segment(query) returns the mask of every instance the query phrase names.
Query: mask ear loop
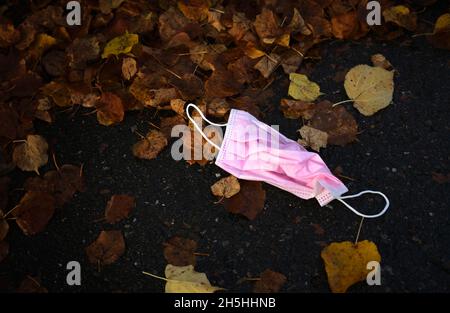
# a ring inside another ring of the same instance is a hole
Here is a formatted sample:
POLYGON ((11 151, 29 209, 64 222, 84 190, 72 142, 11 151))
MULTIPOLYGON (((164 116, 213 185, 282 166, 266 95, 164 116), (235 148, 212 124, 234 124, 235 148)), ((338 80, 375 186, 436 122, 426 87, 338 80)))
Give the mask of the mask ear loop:
POLYGON ((356 214, 362 217, 369 218, 374 218, 378 217, 382 215, 386 212, 390 205, 389 199, 388 199, 386 195, 378 191, 366 190, 354 195, 352 195, 344 196, 336 198, 338 200, 342 203, 349 209, 356 214), (361 196, 359 195, 366 194, 366 193, 375 194, 381 195, 384 199, 386 204, 385 205, 383 209, 379 213, 372 215, 368 215, 361 213, 355 209, 342 199, 344 199, 355 198, 361 196))
POLYGON ((202 136, 206 141, 219 150, 221 150, 221 148, 207 137, 206 135, 201 129, 189 113, 189 108, 192 107, 200 114, 201 118, 210 124, 218 127, 222 127, 227 126, 227 123, 222 124, 214 123, 207 119, 204 115, 202 111, 194 104, 190 103, 186 108, 186 114, 188 118, 193 124, 197 131, 199 131, 202 136))

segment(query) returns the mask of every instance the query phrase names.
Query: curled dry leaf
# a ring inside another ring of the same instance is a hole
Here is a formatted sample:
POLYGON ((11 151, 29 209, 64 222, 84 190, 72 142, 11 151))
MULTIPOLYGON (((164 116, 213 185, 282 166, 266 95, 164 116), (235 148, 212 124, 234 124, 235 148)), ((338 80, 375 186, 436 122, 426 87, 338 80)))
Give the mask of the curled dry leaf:
POLYGON ((65 107, 73 105, 72 101, 71 100, 71 91, 67 85, 61 82, 53 81, 52 81, 41 88, 42 93, 47 96, 51 98, 56 105, 60 107, 65 107))
POLYGON ((450 13, 445 13, 438 18, 435 24, 434 29, 432 34, 427 37, 429 42, 434 46, 441 49, 445 49, 450 50, 450 35, 449 37, 450 29, 450 13))
POLYGON ((20 285, 16 291, 18 293, 48 293, 47 289, 41 285, 40 280, 39 278, 30 276, 26 276, 22 281, 20 285))
POLYGON ((21 170, 26 171, 34 171, 39 174, 38 168, 44 165, 48 162, 48 155, 47 153, 48 145, 45 139, 38 135, 28 135, 26 141, 15 146, 13 154, 13 161, 21 170))
POLYGON ((8 233, 9 229, 9 225, 5 218, 3 211, 0 208, 0 242, 5 238, 8 233))
POLYGON ((328 134, 325 132, 306 125, 304 125, 299 129, 300 134, 303 139, 300 139, 298 142, 302 145, 306 147, 310 147, 314 150, 316 151, 320 151, 320 148, 324 148, 327 146, 328 138, 328 134))
POLYGON ((393 71, 388 71, 379 67, 372 67, 368 65, 357 65, 348 72, 345 78, 344 86, 347 94, 350 99, 354 100, 354 107, 361 113, 366 116, 370 116, 389 105, 392 100, 394 87, 393 76, 393 71))
POLYGON ((371 56, 371 60, 373 64, 373 66, 378 67, 380 67, 387 70, 392 70, 393 68, 392 64, 381 54, 375 54, 371 56))
POLYGON ((255 283, 254 287, 253 292, 258 293, 274 293, 278 292, 285 283, 287 279, 286 276, 281 273, 273 271, 267 268, 260 276, 260 280, 255 283))
POLYGON ((16 218, 17 225, 21 228, 25 235, 33 235, 43 231, 55 212, 55 200, 53 196, 47 193, 43 192, 28 191, 22 198, 12 213, 16 218))
POLYGON ((301 100, 307 102, 311 102, 316 100, 321 94, 319 85, 314 82, 310 81, 306 75, 296 73, 292 73, 289 75, 290 83, 288 93, 290 96, 297 100, 301 100))
POLYGON ((195 265, 196 259, 194 253, 197 248, 197 243, 193 240, 176 236, 171 238, 166 242, 164 244, 164 256, 167 262, 175 266, 180 266, 195 265))
POLYGON ((255 219, 258 214, 263 210, 265 201, 266 193, 262 186, 262 182, 250 181, 240 181, 240 192, 228 199, 225 199, 224 202, 225 208, 230 212, 234 214, 240 214, 245 216, 250 220, 255 219))
POLYGON ((358 126, 356 121, 352 115, 342 106, 333 107, 331 103, 325 100, 318 103, 314 106, 314 113, 309 122, 309 126, 327 133, 328 135, 328 144, 337 145, 345 145, 356 140, 356 138, 358 131, 358 126))
POLYGON ((345 293, 349 287, 358 282, 365 280, 370 270, 367 269, 367 264, 372 261, 381 262, 381 257, 375 244, 375 243, 365 240, 357 243, 356 245, 352 242, 347 241, 338 243, 332 243, 323 249, 321 253, 321 256, 324 262, 329 284, 333 293, 345 293))
POLYGON ((119 123, 123 120, 124 116, 124 108, 120 97, 110 92, 106 92, 102 94, 102 95, 97 105, 97 119, 99 123, 105 126, 108 126, 119 123))
POLYGON ((125 251, 125 242, 121 230, 112 230, 110 231, 102 231, 99 235, 97 239, 86 248, 86 252, 89 262, 100 266, 105 265, 111 264, 115 262, 122 256, 125 251))
POLYGON ((170 102, 171 109, 178 114, 182 116, 186 115, 185 114, 184 110, 184 106, 186 102, 184 100, 180 99, 171 99, 170 102))
POLYGON ((111 55, 119 56, 121 54, 125 54, 130 53, 134 45, 139 42, 139 36, 136 34, 125 33, 124 35, 114 38, 107 43, 104 49, 102 54, 102 58, 107 58, 111 55))
POLYGON ((155 158, 167 145, 168 141, 165 135, 161 131, 155 130, 151 130, 146 136, 146 137, 133 145, 132 150, 134 156, 142 159, 146 159, 150 160, 155 158))
POLYGON ((123 194, 124 195, 113 195, 107 204, 105 211, 105 219, 109 224, 114 224, 128 217, 131 212, 135 207, 135 197, 131 196, 123 194))
POLYGON ((135 59, 131 58, 124 58, 122 62, 122 73, 123 77, 127 80, 131 80, 132 77, 136 74, 137 70, 137 64, 135 59))
POLYGON ((369 29, 366 22, 360 22, 356 11, 351 11, 341 15, 333 16, 331 20, 331 24, 332 32, 335 37, 339 39, 350 39, 354 40, 358 39, 362 37, 367 33, 369 29))
POLYGON ((214 196, 229 198, 237 194, 240 190, 240 186, 239 182, 237 178, 231 175, 231 176, 226 177, 221 179, 211 186, 211 190, 214 196))
POLYGON ((417 16, 415 12, 411 12, 409 8, 403 5, 396 5, 398 6, 393 6, 383 10, 383 16, 386 22, 391 22, 396 24, 410 31, 414 31, 417 27, 417 16))
POLYGON ((254 68, 258 70, 264 77, 264 78, 268 78, 273 72, 277 67, 280 61, 281 61, 281 57, 274 53, 269 54, 271 55, 265 55, 255 64, 254 68))
POLYGON ((311 119, 314 113, 314 108, 315 104, 313 103, 303 101, 299 100, 283 99, 281 101, 281 110, 283 113, 284 117, 291 119, 298 119, 302 117, 306 119, 311 119))
POLYGON ((224 117, 230 110, 230 106, 226 99, 220 98, 215 98, 207 103, 207 114, 211 116, 218 117, 224 117))
POLYGON ((49 171, 42 177, 31 177, 26 180, 24 186, 25 190, 30 191, 47 193, 51 195, 55 198, 56 207, 61 207, 72 198, 76 191, 80 192, 84 191, 84 183, 81 168, 73 165, 65 164, 56 171, 49 171))
POLYGON ((205 273, 196 272, 193 265, 183 266, 179 267, 168 264, 165 270, 166 281, 165 292, 168 293, 212 293, 218 290, 222 290, 223 288, 212 286, 207 277, 205 273))

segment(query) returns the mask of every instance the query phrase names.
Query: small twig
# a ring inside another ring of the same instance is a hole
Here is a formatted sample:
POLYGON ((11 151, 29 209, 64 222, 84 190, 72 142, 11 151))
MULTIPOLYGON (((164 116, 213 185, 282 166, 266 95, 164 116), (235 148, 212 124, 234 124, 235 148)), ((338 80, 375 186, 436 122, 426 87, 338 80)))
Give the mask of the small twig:
POLYGON ((194 252, 193 254, 196 256, 204 256, 208 257, 211 255, 207 253, 194 252))
POLYGON ((53 161, 56 168, 59 173, 60 169, 56 161, 55 153, 53 153, 52 156, 53 161))
POLYGON ((362 226, 364 220, 364 216, 363 218, 362 216, 361 221, 359 225, 358 231, 356 236, 355 243, 354 242, 355 246, 358 242, 362 226))
POLYGON ((221 14, 225 14, 225 11, 224 11, 217 9, 213 8, 209 8, 210 11, 216 12, 221 14))
POLYGON ((293 47, 290 48, 297 53, 302 57, 304 58, 306 56, 304 54, 295 48, 293 47))
POLYGON ((356 179, 352 178, 351 177, 340 174, 336 175, 342 178, 344 178, 351 181, 356 181, 356 179))
POLYGON ((24 140, 13 140, 12 143, 25 143, 28 141, 24 140))
POLYGON ((161 128, 153 123, 152 122, 148 122, 148 124, 152 126, 153 127, 154 127, 159 130, 161 130, 161 128))
POLYGON ((13 211, 19 207, 19 205, 17 205, 5 214, 3 215, 3 219, 7 219, 5 218, 13 212, 13 211))
POLYGON ((96 112, 99 110, 95 109, 93 111, 86 113, 81 114, 84 116, 86 116, 91 115, 96 113, 96 112))

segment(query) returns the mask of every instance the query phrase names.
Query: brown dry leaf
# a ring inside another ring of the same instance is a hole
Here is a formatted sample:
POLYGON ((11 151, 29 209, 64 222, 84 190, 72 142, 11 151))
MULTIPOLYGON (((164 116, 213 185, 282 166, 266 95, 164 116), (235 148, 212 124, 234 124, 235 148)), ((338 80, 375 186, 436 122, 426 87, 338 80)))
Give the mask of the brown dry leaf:
POLYGON ((21 170, 26 171, 34 171, 39 175, 39 167, 45 165, 48 161, 48 156, 47 152, 48 146, 46 139, 38 135, 28 135, 26 141, 15 146, 13 154, 13 161, 21 170))
POLYGON ((283 113, 284 117, 291 119, 298 119, 302 117, 306 119, 311 119, 314 113, 314 109, 315 103, 307 102, 299 100, 285 99, 281 99, 281 110, 283 113))
POLYGON ((30 276, 26 276, 22 281, 20 285, 16 291, 18 293, 48 293, 48 291, 46 288, 42 286, 39 279, 35 277, 30 276))
POLYGON ((137 70, 137 64, 135 59, 131 58, 124 58, 122 62, 122 73, 123 77, 127 80, 131 80, 132 77, 136 74, 137 70))
POLYGON ((256 32, 261 40, 265 44, 270 44, 277 43, 288 48, 289 44, 290 38, 289 34, 284 32, 280 27, 280 23, 277 17, 273 11, 263 7, 261 14, 257 15, 255 20, 253 24, 256 32))
POLYGON ((15 29, 13 24, 9 22, 5 22, 0 24, 0 48, 6 48, 14 44, 20 40, 20 32, 16 29, 15 29))
POLYGON ((95 264, 99 266, 111 264, 115 262, 122 256, 125 251, 125 242, 121 230, 112 230, 110 231, 101 231, 97 239, 86 248, 86 252, 88 259, 90 263, 95 264))
POLYGON ((208 18, 208 16, 210 1, 206 0, 181 0, 183 1, 178 1, 177 4, 179 9, 188 19, 200 22, 208 18))
POLYGON ((125 0, 99 0, 99 5, 100 11, 104 14, 110 14, 112 11, 112 9, 115 9, 119 7, 125 0))
POLYGON ((409 8, 403 5, 396 5, 398 6, 393 6, 383 10, 383 16, 386 22, 391 22, 396 24, 410 31, 414 31, 417 27, 417 16, 415 12, 411 12, 409 8))
POLYGON ((9 231, 9 225, 6 219, 5 219, 3 211, 0 208, 0 242, 4 240, 9 231))
POLYGON ((73 165, 65 164, 56 171, 49 171, 42 177, 31 177, 26 180, 23 188, 28 191, 41 192, 51 194, 55 199, 56 207, 61 207, 71 199, 77 190, 80 192, 84 191, 84 183, 81 168, 73 165))
POLYGON ((9 246, 8 242, 4 241, 0 241, 0 263, 4 260, 9 253, 9 246))
POLYGON ((107 204, 105 211, 105 221, 111 224, 114 224, 128 217, 131 212, 135 207, 136 203, 135 202, 135 197, 124 194, 119 195, 113 195, 107 204))
POLYGON ((123 120, 124 116, 124 109, 121 98, 115 94, 110 92, 106 92, 102 94, 102 95, 97 105, 97 119, 99 123, 105 126, 108 126, 119 123, 123 120))
POLYGON ((49 97, 52 99, 54 103, 60 107, 65 107, 73 105, 72 101, 71 100, 71 93, 72 93, 68 86, 64 83, 55 81, 51 81, 51 82, 42 87, 41 90, 44 95, 49 97))
POLYGON ((293 50, 288 50, 282 55, 281 60, 282 58, 281 65, 283 69, 286 74, 295 73, 301 64, 304 58, 303 56, 293 50))
POLYGON ((428 41, 435 47, 442 49, 450 50, 450 13, 445 13, 438 18, 435 24, 433 33, 427 37, 428 41))
POLYGON ((306 147, 310 147, 314 150, 319 152, 320 148, 324 148, 327 146, 328 138, 328 134, 325 132, 309 126, 305 125, 299 129, 300 134, 302 138, 298 142, 302 145, 306 147))
POLYGON ((53 37, 44 33, 42 33, 37 35, 35 41, 33 45, 28 51, 29 55, 34 59, 38 59, 50 48, 54 45, 56 44, 57 40, 53 37))
POLYGON ((228 32, 235 40, 236 41, 244 40, 249 41, 254 41, 255 37, 251 34, 250 30, 252 25, 250 20, 247 19, 244 13, 240 12, 235 12, 237 13, 233 14, 232 21, 232 26, 228 31, 228 32))
POLYGON ((187 101, 189 100, 193 100, 197 98, 202 96, 204 92, 203 81, 194 74, 184 74, 180 79, 176 77, 171 77, 169 81, 170 84, 177 89, 181 96, 183 100, 187 101))
POLYGON ((155 82, 155 77, 147 74, 138 73, 134 79, 128 91, 139 101, 145 106, 150 107, 156 107, 163 103, 169 103, 170 100, 180 98, 179 94, 175 88, 162 88, 160 83, 155 82))
POLYGON ((66 68, 67 64, 66 55, 63 51, 57 50, 51 50, 42 57, 42 64, 46 72, 50 75, 55 77, 60 76, 61 76, 65 73, 67 69, 66 68))
POLYGON ((294 12, 290 24, 289 22, 289 27, 292 31, 294 34, 299 32, 303 35, 308 36, 312 34, 312 32, 301 15, 298 10, 294 6, 294 12))
POLYGON ((285 283, 287 279, 286 276, 281 273, 273 271, 267 268, 260 276, 260 280, 255 283, 254 287, 253 292, 258 293, 275 293, 279 292, 281 288, 285 283))
POLYGON ((281 61, 281 57, 274 53, 269 54, 271 55, 266 55, 259 60, 258 63, 255 64, 254 68, 258 70, 263 76, 264 78, 268 78, 278 66, 280 61, 281 61))
POLYGON ((363 23, 359 21, 358 15, 356 11, 351 11, 344 14, 336 16, 332 16, 331 23, 332 32, 335 37, 339 39, 350 39, 354 40, 358 39, 362 37, 367 33, 369 29, 366 23, 363 23))
POLYGON ((213 99, 207 103, 207 113, 209 116, 220 117, 224 117, 230 110, 230 106, 228 102, 225 99, 221 98, 217 98, 213 99))
POLYGON ((221 179, 211 186, 211 191, 215 196, 229 198, 233 196, 239 192, 240 190, 240 186, 239 182, 237 178, 231 175, 231 176, 226 177, 221 179))
POLYGON ((356 121, 352 115, 342 106, 333 107, 331 103, 325 100, 315 105, 315 111, 309 123, 309 126, 325 132, 328 134, 328 144, 343 146, 356 140, 356 138, 358 131, 358 126, 356 121))
POLYGON ((71 45, 67 49, 67 57, 69 61, 69 66, 74 69, 85 69, 88 63, 94 61, 98 59, 100 54, 100 44, 98 38, 93 36, 88 37, 74 39, 71 45))
POLYGON ((17 225, 21 228, 25 235, 33 235, 43 231, 55 212, 55 200, 53 196, 47 193, 43 192, 28 191, 22 198, 12 213, 16 218, 17 225))
POLYGON ((182 116, 184 116, 185 113, 184 106, 186 102, 184 100, 180 99, 171 99, 170 102, 170 106, 173 111, 182 116))
POLYGON ((159 16, 159 32, 161 39, 165 42, 169 41, 172 37, 178 33, 188 25, 189 21, 181 12, 171 5, 168 10, 167 10, 159 16))
MULTIPOLYGON (((161 131, 168 140, 170 141, 172 128, 177 125, 186 125, 186 122, 182 115, 176 115, 172 117, 166 117, 161 119, 160 128, 161 131)), ((184 113, 184 108, 183 110, 183 115, 184 113)))
POLYGON ((381 54, 375 54, 371 56, 371 60, 373 64, 373 66, 378 67, 380 67, 386 70, 392 70, 393 68, 392 64, 381 54))
POLYGON ((225 208, 230 212, 234 214, 240 214, 246 216, 249 220, 253 220, 264 208, 266 193, 262 186, 262 182, 252 181, 240 181, 240 192, 228 199, 225 199, 224 202, 225 208))
POLYGON ((212 74, 206 82, 205 85, 205 95, 207 99, 219 98, 223 98, 235 95, 239 93, 242 89, 242 85, 233 79, 233 75, 230 71, 222 69, 216 69, 212 74))
POLYGON ((146 159, 150 160, 156 158, 159 153, 167 146, 168 142, 167 138, 161 131, 155 130, 151 130, 146 136, 146 137, 133 145, 132 150, 134 156, 142 159, 146 159))
POLYGON ((438 184, 442 184, 449 183, 450 181, 450 173, 446 174, 439 173, 435 172, 432 172, 432 177, 433 181, 437 182, 438 184))
POLYGON ((183 238, 178 236, 174 236, 164 243, 164 256, 167 262, 175 266, 180 266, 195 265, 196 261, 196 258, 194 253, 197 248, 197 242, 191 239, 183 238))
POLYGON ((366 116, 370 116, 374 114, 378 111, 386 107, 391 103, 393 95, 394 87, 393 77, 394 73, 393 71, 388 71, 379 67, 372 67, 368 65, 357 65, 348 72, 345 78, 344 86, 347 94, 350 99, 354 100, 354 107, 361 113, 366 116))
POLYGON ((321 256, 325 265, 325 269, 327 273, 329 285, 333 293, 345 293, 349 287, 358 282, 366 279, 369 272, 367 268, 367 264, 372 261, 381 262, 381 258, 376 245, 372 242, 365 240, 357 243, 356 245, 352 242, 347 241, 338 243, 332 243, 321 251, 321 256))

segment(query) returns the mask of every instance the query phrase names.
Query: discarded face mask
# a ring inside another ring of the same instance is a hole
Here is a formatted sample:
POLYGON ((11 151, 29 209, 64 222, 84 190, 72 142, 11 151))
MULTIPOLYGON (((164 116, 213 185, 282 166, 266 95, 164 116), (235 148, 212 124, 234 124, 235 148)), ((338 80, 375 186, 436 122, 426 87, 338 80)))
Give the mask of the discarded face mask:
POLYGON ((341 196, 349 190, 339 179, 334 176, 318 154, 308 151, 296 142, 286 137, 268 125, 260 121, 250 114, 244 111, 232 109, 229 116, 228 123, 224 124, 213 123, 206 118, 198 107, 193 104, 189 104, 186 109, 187 116, 206 141, 219 150, 215 163, 219 167, 238 178, 242 179, 265 182, 287 191, 303 199, 316 198, 322 207, 335 199, 339 201, 356 214, 362 217, 373 218, 383 215, 389 207, 389 200, 384 194, 378 191, 366 190, 354 195, 341 196), (377 194, 383 197, 385 201, 385 206, 379 213, 372 215, 362 214, 343 200, 356 197, 366 193, 377 194), (204 134, 201 128, 190 115, 188 109, 192 107, 197 110, 200 115, 206 122, 218 127, 226 126, 226 130, 220 147, 204 134))

